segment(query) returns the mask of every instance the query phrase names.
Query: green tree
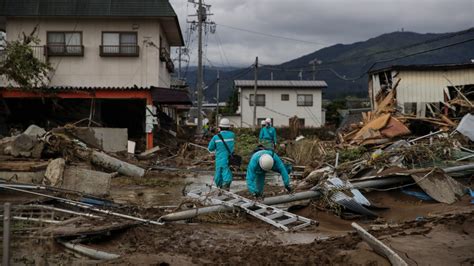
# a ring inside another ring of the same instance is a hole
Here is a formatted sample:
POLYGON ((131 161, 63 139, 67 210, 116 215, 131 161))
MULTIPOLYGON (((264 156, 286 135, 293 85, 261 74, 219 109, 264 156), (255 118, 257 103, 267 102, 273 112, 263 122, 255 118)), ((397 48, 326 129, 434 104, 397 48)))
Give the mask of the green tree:
POLYGON ((29 36, 23 33, 23 37, 19 40, 5 42, 6 44, 4 52, 4 59, 0 63, 0 75, 5 75, 7 79, 16 83, 20 88, 29 90, 45 86, 47 81, 49 80, 48 75, 52 68, 48 62, 43 62, 34 56, 32 45, 38 45, 41 41, 33 35, 36 31, 36 27, 29 36))
POLYGON ((338 99, 334 100, 327 106, 326 111, 326 120, 327 124, 332 124, 338 126, 340 122, 340 116, 338 112, 339 109, 345 109, 346 107, 346 100, 344 99, 338 99))
POLYGON ((239 104, 238 94, 238 90, 236 89, 234 89, 232 94, 229 98, 227 102, 227 106, 222 110, 222 114, 235 114, 238 108, 239 104))

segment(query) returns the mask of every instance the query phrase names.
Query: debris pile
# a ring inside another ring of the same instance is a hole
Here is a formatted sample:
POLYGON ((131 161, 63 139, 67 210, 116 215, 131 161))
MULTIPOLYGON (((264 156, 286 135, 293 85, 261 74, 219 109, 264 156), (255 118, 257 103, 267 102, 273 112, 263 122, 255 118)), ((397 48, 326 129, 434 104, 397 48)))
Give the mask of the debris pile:
MULTIPOLYGON (((370 112, 362 113, 363 121, 359 124, 351 124, 349 129, 338 134, 338 140, 342 143, 348 143, 352 145, 375 145, 389 143, 393 141, 409 135, 412 133, 411 129, 421 125, 432 130, 449 131, 455 129, 458 125, 459 116, 470 115, 469 113, 474 107, 466 108, 459 108, 457 109, 450 105, 456 112, 450 109, 438 110, 433 108, 428 104, 427 106, 429 111, 423 117, 418 115, 404 114, 397 109, 396 100, 396 93, 397 83, 392 90, 382 91, 376 96, 376 109, 370 112), (447 110, 451 110, 454 118, 449 117, 450 111, 447 110)), ((467 100, 458 96, 456 102, 462 102, 465 104, 467 100)))

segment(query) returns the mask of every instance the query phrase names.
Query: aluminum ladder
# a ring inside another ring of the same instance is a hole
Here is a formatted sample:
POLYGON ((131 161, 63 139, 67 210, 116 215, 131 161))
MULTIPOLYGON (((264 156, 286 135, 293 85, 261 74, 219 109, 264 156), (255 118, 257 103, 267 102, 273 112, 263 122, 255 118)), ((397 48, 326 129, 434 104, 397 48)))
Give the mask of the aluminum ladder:
POLYGON ((266 205, 257 201, 251 200, 238 195, 234 193, 218 189, 211 191, 207 194, 201 191, 192 191, 188 193, 188 196, 203 200, 205 204, 214 204, 225 205, 231 207, 238 207, 254 217, 270 224, 285 231, 295 231, 313 224, 319 225, 319 222, 282 210, 272 206, 266 205))

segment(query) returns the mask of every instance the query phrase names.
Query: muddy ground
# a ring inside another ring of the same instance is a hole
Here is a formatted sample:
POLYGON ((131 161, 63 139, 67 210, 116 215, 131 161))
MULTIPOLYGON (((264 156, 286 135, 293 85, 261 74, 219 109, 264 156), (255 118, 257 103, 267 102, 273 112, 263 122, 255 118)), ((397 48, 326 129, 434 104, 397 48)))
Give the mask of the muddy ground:
MULTIPOLYGON (((355 221, 364 227, 399 254, 409 265, 474 265, 474 209, 467 195, 453 205, 422 201, 397 191, 389 192, 371 192, 365 194, 376 206, 384 208, 374 211, 381 216, 374 220, 358 217, 351 220, 342 219, 333 212, 322 209, 320 202, 304 202, 294 212, 300 215, 320 221, 319 227, 313 226, 297 232, 283 232, 267 224, 239 212, 229 213, 215 213, 185 221, 168 224, 162 226, 142 225, 104 236, 87 240, 82 244, 105 251, 121 255, 119 259, 100 263, 109 264, 142 265, 244 264, 283 265, 305 264, 314 265, 336 264, 363 265, 389 265, 388 260, 377 254, 351 230, 350 224, 355 221)), ((121 177, 114 179, 111 196, 117 202, 139 206, 147 217, 154 218, 173 211, 182 200, 183 189, 211 182, 209 176, 182 175, 156 173, 149 180, 139 181, 121 177)), ((17 265, 71 265, 96 264, 97 262, 68 251, 47 236, 42 239, 22 234, 13 238, 13 263, 17 265)), ((272 186, 271 182, 266 188, 267 195, 278 194, 281 190, 276 181, 272 186)), ((234 186, 240 189, 243 185, 243 181, 236 181, 234 186)))

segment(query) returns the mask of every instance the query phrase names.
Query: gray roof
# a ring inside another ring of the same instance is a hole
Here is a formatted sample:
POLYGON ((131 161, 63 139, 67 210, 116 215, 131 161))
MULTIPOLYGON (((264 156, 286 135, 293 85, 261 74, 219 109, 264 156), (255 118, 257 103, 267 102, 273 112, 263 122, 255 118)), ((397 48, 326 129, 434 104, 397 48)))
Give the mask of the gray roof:
MULTIPOLYGON (((324 81, 312 80, 258 80, 257 83, 258 87, 277 88, 326 88, 328 84, 324 81)), ((255 80, 235 80, 234 82, 235 86, 240 87, 249 87, 254 88, 255 80)))
POLYGON ((179 36, 176 41, 170 41, 171 45, 183 45, 183 39, 176 13, 168 0, 0 0, 0 16, 11 17, 104 17, 109 17, 126 18, 130 17, 151 18, 160 18, 166 21, 171 19, 177 28, 174 32, 179 31, 179 36))
POLYGON ((394 65, 386 67, 374 69, 368 72, 369 74, 373 74, 381 72, 383 72, 391 70, 406 70, 411 71, 409 70, 415 71, 422 70, 420 71, 427 70, 447 70, 466 69, 470 69, 474 68, 474 63, 461 63, 457 64, 422 64, 414 65, 416 64, 408 65, 394 65))

